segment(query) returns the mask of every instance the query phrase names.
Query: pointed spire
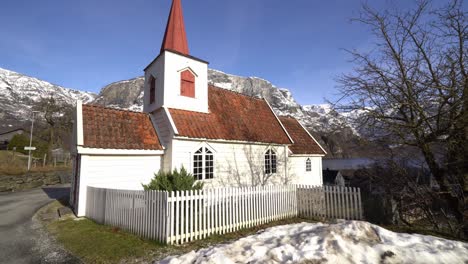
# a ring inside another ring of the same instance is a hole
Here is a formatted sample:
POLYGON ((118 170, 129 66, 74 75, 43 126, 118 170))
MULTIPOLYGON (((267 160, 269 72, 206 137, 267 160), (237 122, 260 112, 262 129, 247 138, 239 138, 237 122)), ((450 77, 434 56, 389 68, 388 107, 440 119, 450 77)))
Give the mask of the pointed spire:
POLYGON ((187 40, 182 9, 181 0, 173 0, 171 9, 167 25, 163 42, 161 48, 161 53, 165 50, 171 50, 187 55, 189 55, 188 43, 187 40))

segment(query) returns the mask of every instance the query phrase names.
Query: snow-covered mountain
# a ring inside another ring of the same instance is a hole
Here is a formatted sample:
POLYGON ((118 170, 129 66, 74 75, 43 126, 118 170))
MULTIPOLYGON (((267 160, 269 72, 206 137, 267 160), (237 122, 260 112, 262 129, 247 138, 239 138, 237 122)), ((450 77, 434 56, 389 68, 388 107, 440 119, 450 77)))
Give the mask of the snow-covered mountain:
MULTIPOLYGON (((224 73, 220 71, 209 69, 208 76, 209 83, 215 86, 253 96, 265 98, 267 100, 278 115, 289 115, 294 117, 301 121, 307 128, 317 132, 328 131, 339 128, 348 127, 346 116, 335 111, 327 104, 304 106, 298 104, 288 89, 278 88, 269 81, 256 77, 243 77, 224 73)), ((143 107, 143 93, 144 77, 139 77, 132 79, 113 83, 104 87, 101 91, 95 102, 99 104, 119 108, 141 111, 143 107)))
POLYGON ((25 120, 29 120, 31 113, 31 109, 35 102, 39 101, 42 98, 53 96, 71 104, 79 99, 85 102, 91 102, 95 99, 97 95, 93 93, 85 92, 66 88, 12 71, 0 68, 0 128, 11 127, 20 125, 25 120))
MULTIPOLYGON (((142 77, 112 83, 104 87, 98 95, 92 93, 69 89, 11 71, 0 68, 0 128, 4 128, 16 126, 24 126, 24 122, 30 118, 31 107, 41 98, 53 96, 72 104, 79 99, 86 103, 90 102, 110 107, 140 111, 143 107, 143 92, 144 78, 142 77)), ((334 154, 343 155, 342 146, 358 135, 355 128, 350 125, 348 115, 333 110, 331 106, 326 104, 302 106, 298 104, 289 90, 277 87, 268 81, 257 77, 244 77, 233 75, 210 69, 208 73, 209 83, 218 87, 231 90, 253 96, 265 98, 278 115, 289 115, 296 118, 315 135, 322 144, 334 154)))

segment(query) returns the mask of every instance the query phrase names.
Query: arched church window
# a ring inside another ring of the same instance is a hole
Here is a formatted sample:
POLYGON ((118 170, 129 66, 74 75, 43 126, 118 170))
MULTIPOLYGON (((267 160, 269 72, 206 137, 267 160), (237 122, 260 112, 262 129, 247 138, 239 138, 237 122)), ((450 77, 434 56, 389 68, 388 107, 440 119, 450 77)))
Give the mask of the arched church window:
POLYGON ((276 153, 271 149, 270 149, 265 153, 264 162, 264 168, 265 174, 269 174, 276 173, 277 171, 277 162, 276 153))
POLYGON ((212 179, 214 176, 214 159, 213 152, 209 149, 207 147, 203 147, 199 149, 194 153, 193 162, 193 174, 195 179, 197 180, 212 179))
POLYGON ((306 172, 310 172, 312 170, 312 166, 311 159, 309 158, 307 158, 306 163, 306 172))
POLYGON ((181 95, 194 98, 195 96, 195 77, 193 73, 189 70, 183 70, 185 71, 181 72, 181 95))

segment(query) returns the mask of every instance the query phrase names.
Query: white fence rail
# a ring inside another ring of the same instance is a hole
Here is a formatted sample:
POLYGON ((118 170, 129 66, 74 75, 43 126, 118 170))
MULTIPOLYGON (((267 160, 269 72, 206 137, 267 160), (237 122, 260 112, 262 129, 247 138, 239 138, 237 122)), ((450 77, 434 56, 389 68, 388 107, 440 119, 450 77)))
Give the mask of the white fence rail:
POLYGON ((330 186, 319 187, 296 185, 272 186, 210 189, 198 191, 178 191, 174 192, 156 191, 135 191, 117 190, 89 187, 86 208, 86 216, 102 224, 106 224, 122 228, 140 236, 170 244, 179 244, 204 238, 213 234, 222 234, 267 223, 272 221, 299 216, 304 217, 318 217, 356 219, 362 219, 362 211, 359 188, 328 187, 330 186))

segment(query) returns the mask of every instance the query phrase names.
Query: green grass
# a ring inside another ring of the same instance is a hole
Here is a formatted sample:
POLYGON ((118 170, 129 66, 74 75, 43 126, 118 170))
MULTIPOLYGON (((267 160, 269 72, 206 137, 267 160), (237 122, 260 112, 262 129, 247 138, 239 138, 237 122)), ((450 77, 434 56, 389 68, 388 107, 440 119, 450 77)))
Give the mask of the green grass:
POLYGON ((82 259, 86 263, 117 263, 124 259, 137 257, 141 257, 151 251, 159 250, 163 250, 164 246, 154 242, 138 238, 138 237, 108 226, 99 225, 87 219, 83 219, 78 221, 69 218, 69 220, 57 221, 50 224, 48 228, 52 234, 56 235, 59 242, 63 243, 66 248, 75 255, 82 259))
POLYGON ((306 222, 314 222, 310 220, 295 218, 274 222, 257 227, 221 235, 214 235, 206 239, 196 241, 182 245, 165 245, 152 241, 143 239, 118 229, 97 224, 92 221, 87 219, 73 220, 74 219, 56 221, 48 224, 48 230, 64 245, 66 249, 86 263, 116 263, 142 261, 152 261, 156 259, 162 259, 168 256, 182 254, 221 243, 226 243, 250 235, 257 233, 259 230, 278 225, 306 222))

